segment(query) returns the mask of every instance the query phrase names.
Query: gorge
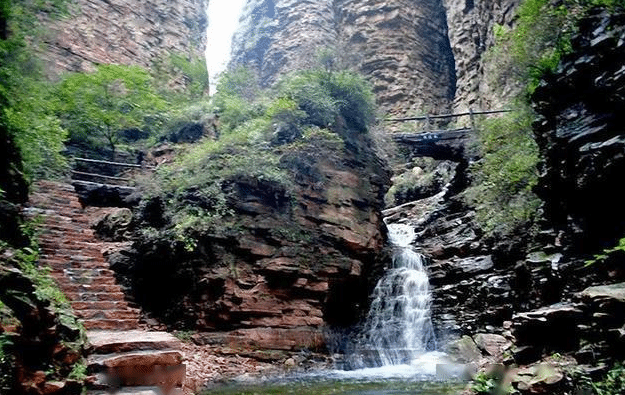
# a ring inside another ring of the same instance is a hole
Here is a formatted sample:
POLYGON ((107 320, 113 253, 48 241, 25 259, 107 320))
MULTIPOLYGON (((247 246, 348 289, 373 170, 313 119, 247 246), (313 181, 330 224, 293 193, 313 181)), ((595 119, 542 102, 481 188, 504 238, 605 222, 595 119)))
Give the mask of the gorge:
MULTIPOLYGON (((1 73, 9 82, 1 90, 2 172, 0 297, 1 389, 18 394, 75 394, 85 385, 94 391, 106 391, 100 373, 137 386, 136 374, 123 374, 127 362, 102 357, 110 352, 148 352, 141 340, 111 345, 83 330, 131 329, 150 339, 150 372, 167 372, 167 380, 152 375, 148 384, 200 393, 204 385, 248 371, 265 376, 337 366, 352 369, 404 364, 413 375, 437 373, 436 366, 473 365, 480 369, 465 390, 483 394, 502 386, 523 393, 595 393, 617 373, 625 348, 622 191, 617 187, 623 171, 623 124, 624 6, 621 1, 421 0, 248 0, 234 38, 230 71, 222 77, 212 98, 197 59, 204 58, 205 1, 82 0, 69 3, 65 19, 44 8, 32 12, 46 33, 27 32, 28 41, 12 46, 12 33, 24 28, 22 7, 3 14, 1 73), (431 155, 394 142, 397 135, 458 129, 469 130, 446 155, 431 155), (81 82, 80 75, 95 76, 107 114, 116 114, 116 124, 82 111, 80 100, 96 89, 81 82), (27 180, 52 177, 54 140, 28 134, 50 129, 72 164, 55 170, 59 184, 38 181, 27 203, 27 180), (68 307, 39 291, 43 283, 33 277, 44 264, 72 304, 68 307), (30 71, 16 47, 40 57, 42 86, 17 77, 30 71), (39 245, 21 217, 44 217, 39 245), (98 299, 98 309, 87 305, 107 291, 115 300, 98 299), (426 121, 388 122, 422 115, 426 121), (496 115, 475 115, 482 110, 506 110, 496 115), (444 117, 467 112, 469 117, 444 117), (25 356, 39 348, 36 358, 25 356)), ((453 393, 457 388, 436 388, 433 393, 453 393)))

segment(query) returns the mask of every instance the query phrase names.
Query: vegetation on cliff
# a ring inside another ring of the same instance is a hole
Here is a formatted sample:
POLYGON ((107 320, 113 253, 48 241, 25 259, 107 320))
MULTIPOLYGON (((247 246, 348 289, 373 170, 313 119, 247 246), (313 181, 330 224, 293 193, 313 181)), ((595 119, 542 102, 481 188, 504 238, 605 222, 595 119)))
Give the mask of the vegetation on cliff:
POLYGON ((0 130, 16 145, 23 162, 17 165, 27 178, 52 175, 64 167, 65 160, 60 153, 62 149, 66 134, 62 128, 50 105, 52 94, 50 83, 45 80, 41 67, 33 53, 31 45, 39 45, 42 33, 37 26, 37 13, 44 13, 53 17, 62 15, 66 4, 66 0, 45 1, 3 1, 0 10, 0 130))
POLYGON ((525 0, 518 6, 516 24, 512 27, 497 25, 495 31, 496 44, 485 56, 486 68, 493 71, 491 78, 494 86, 515 86, 508 105, 513 111, 497 119, 487 119, 480 123, 479 148, 481 160, 471 165, 472 185, 465 193, 466 201, 477 209, 477 218, 487 235, 504 237, 516 234, 526 234, 537 218, 540 201, 534 190, 538 182, 538 171, 539 153, 532 126, 536 117, 530 105, 530 97, 543 77, 555 70, 563 56, 571 51, 571 37, 576 32, 579 21, 592 7, 601 6, 612 8, 624 6, 622 0, 525 0))
POLYGON ((219 81, 217 92, 212 100, 213 108, 218 117, 218 138, 206 138, 179 156, 173 164, 160 167, 154 179, 147 180, 144 186, 150 197, 165 202, 164 218, 169 219, 171 226, 166 232, 173 232, 174 239, 186 241, 188 249, 195 245, 194 239, 207 232, 221 233, 227 229, 232 230, 236 228, 232 207, 229 203, 233 193, 231 182, 242 177, 273 185, 273 188, 288 196, 293 187, 288 160, 289 153, 308 149, 311 144, 324 149, 331 155, 333 150, 342 150, 350 141, 349 133, 366 133, 368 123, 372 121, 374 109, 371 89, 364 79, 347 71, 307 70, 296 72, 282 79, 275 89, 268 90, 260 88, 253 73, 249 69, 241 68, 224 74, 219 81))
POLYGON ((84 329, 75 316, 71 307, 65 296, 49 275, 47 269, 38 264, 39 257, 36 230, 38 225, 35 221, 21 225, 20 230, 27 242, 24 246, 22 242, 16 244, 0 239, 0 391, 4 393, 41 393, 44 382, 54 381, 61 382, 67 394, 79 394, 85 375, 83 354, 86 341, 84 329))

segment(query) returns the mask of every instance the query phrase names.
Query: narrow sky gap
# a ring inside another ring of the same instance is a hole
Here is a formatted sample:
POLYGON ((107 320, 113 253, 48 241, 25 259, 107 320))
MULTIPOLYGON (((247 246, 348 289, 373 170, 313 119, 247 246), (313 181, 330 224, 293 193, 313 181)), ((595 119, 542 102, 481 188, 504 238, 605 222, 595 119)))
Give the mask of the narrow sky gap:
POLYGON ((210 88, 211 94, 215 92, 216 78, 219 74, 225 70, 231 55, 231 45, 232 37, 236 29, 240 15, 246 0, 210 0, 207 12, 208 21, 206 58, 210 81, 210 88))

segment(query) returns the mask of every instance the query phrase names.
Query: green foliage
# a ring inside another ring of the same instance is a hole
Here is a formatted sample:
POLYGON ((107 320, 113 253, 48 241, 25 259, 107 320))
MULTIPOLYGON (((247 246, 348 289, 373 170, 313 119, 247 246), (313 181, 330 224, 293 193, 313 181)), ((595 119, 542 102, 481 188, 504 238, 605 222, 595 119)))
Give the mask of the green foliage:
POLYGON ((192 342, 192 337, 196 332, 192 330, 178 330, 173 332, 173 334, 175 337, 183 342, 188 343, 192 342))
POLYGON ((604 249, 603 252, 595 255, 590 259, 585 262, 586 267, 590 266, 596 263, 601 263, 606 262, 614 257, 623 256, 625 253, 625 237, 619 240, 616 246, 612 247, 613 248, 604 249))
POLYGON ((6 1, 2 3, 0 25, 6 23, 7 30, 0 32, 0 127, 7 131, 8 135, 15 143, 19 150, 23 162, 22 166, 27 178, 54 176, 65 169, 66 162, 60 154, 66 135, 54 113, 54 96, 49 84, 43 76, 41 67, 23 37, 28 34, 30 45, 37 39, 36 32, 31 31, 37 24, 36 14, 56 15, 63 10, 63 1, 32 1, 14 2, 6 1))
POLYGON ((471 386, 472 391, 478 394, 490 394, 495 390, 496 386, 496 381, 484 373, 478 373, 473 379, 471 386))
MULTIPOLYGON (((164 230, 148 229, 146 237, 167 237, 178 242, 188 250, 196 249, 198 237, 204 234, 232 234, 240 229, 234 218, 231 197, 236 193, 232 189, 233 181, 264 183, 280 193, 289 194, 293 186, 282 160, 285 153, 313 143, 330 151, 345 148, 342 136, 323 128, 333 124, 338 116, 352 117, 346 126, 361 132, 366 131, 366 121, 373 115, 373 100, 369 87, 362 79, 345 72, 304 71, 295 73, 281 83, 280 88, 272 91, 261 89, 254 73, 242 67, 221 75, 212 103, 219 118, 219 136, 218 140, 207 138, 191 147, 168 166, 161 166, 154 178, 143 185, 148 196, 159 197, 165 204, 165 217, 170 223, 164 230), (309 98, 322 91, 324 104, 320 107, 318 98, 309 98)), ((299 240, 308 237, 297 229, 287 231, 293 238, 299 240)))
POLYGON ((341 115, 351 129, 362 132, 366 131, 369 123, 374 119, 374 97, 369 83, 359 75, 346 71, 331 71, 319 69, 294 72, 280 81, 278 85, 278 94, 288 98, 298 103, 299 108, 307 114, 306 123, 324 128, 332 128, 337 120, 337 116, 341 115))
POLYGON ((186 54, 176 53, 171 53, 155 62, 150 71, 154 78, 159 92, 162 96, 166 97, 169 102, 178 105, 183 105, 191 101, 199 100, 207 95, 209 87, 209 81, 205 58, 198 56, 190 56, 186 54))
MULTIPOLYGON (((21 226, 22 233, 28 237, 31 243, 27 246, 13 251, 13 255, 19 269, 23 272, 25 276, 32 280, 36 288, 35 293, 37 297, 41 300, 49 301, 57 312, 71 311, 71 306, 65 295, 59 288, 53 279, 49 276, 50 268, 39 266, 39 248, 37 240, 40 226, 43 218, 39 218, 24 222, 21 226)), ((7 247, 0 240, 0 249, 7 247)))
POLYGON ((481 122, 478 135, 482 159, 470 167, 473 180, 472 186, 465 191, 465 200, 476 208, 477 219, 484 231, 490 235, 508 236, 520 229, 530 226, 539 206, 539 200, 532 191, 538 180, 536 165, 538 161, 538 149, 532 134, 531 123, 533 118, 530 108, 520 106, 515 112, 481 122))
POLYGON ((253 71, 244 67, 240 67, 230 71, 222 73, 219 77, 213 101, 215 107, 215 111, 219 114, 221 126, 223 130, 231 130, 243 123, 249 120, 263 115, 264 111, 264 101, 258 97, 265 93, 261 93, 258 78, 253 71))
POLYGON ((479 372, 473 379, 471 383, 470 387, 472 391, 479 395, 505 395, 514 393, 514 388, 509 385, 504 385, 502 382, 501 377, 495 377, 483 372, 479 372))
POLYGON ((601 382, 596 382, 592 384, 593 392, 596 395, 614 395, 621 394, 625 393, 625 366, 621 363, 616 363, 610 370, 601 382))
POLYGON ((625 7, 625 1, 621 0, 524 0, 517 9, 517 19, 514 29, 496 24, 494 33, 496 40, 496 44, 493 49, 488 52, 487 59, 495 65, 493 76, 500 86, 503 86, 503 81, 512 79, 518 81, 519 85, 525 88, 524 93, 530 94, 534 91, 543 75, 548 72, 554 71, 563 55, 571 52, 571 37, 576 31, 578 22, 590 8, 600 6, 612 9, 625 7))
POLYGON ((100 65, 95 73, 72 73, 66 76, 60 84, 58 91, 58 115, 64 127, 69 131, 71 140, 78 142, 87 142, 93 146, 99 146, 106 142, 114 150, 119 140, 119 130, 134 128, 150 129, 159 126, 163 122, 158 117, 160 112, 166 108, 166 101, 157 94, 152 83, 152 78, 147 71, 138 66, 100 65))
POLYGON ((69 380, 84 381, 87 377, 87 365, 85 360, 81 360, 77 362, 76 362, 73 367, 71 371, 67 377, 69 380))
POLYGON ((532 93, 538 84, 541 76, 546 72, 554 70, 562 55, 570 51, 570 39, 574 26, 570 18, 567 18, 567 9, 564 5, 554 6, 550 0, 526 0, 519 5, 517 10, 518 22, 512 29, 499 25, 495 27, 496 44, 487 56, 488 60, 496 65, 492 70, 495 70, 494 77, 501 87, 506 79, 519 81, 520 85, 526 87, 527 93, 532 93))

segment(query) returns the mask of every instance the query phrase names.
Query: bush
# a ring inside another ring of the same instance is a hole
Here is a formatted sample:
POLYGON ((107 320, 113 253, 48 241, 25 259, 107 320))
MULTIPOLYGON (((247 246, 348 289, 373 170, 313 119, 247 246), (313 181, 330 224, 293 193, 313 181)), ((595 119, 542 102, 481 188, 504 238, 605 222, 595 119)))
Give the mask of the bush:
POLYGON ((490 235, 508 236, 531 225, 536 215, 540 202, 532 190, 538 180, 537 166, 538 158, 538 148, 533 138, 531 124, 533 117, 530 108, 521 106, 518 110, 500 117, 480 122, 478 136, 482 159, 471 165, 472 185, 464 193, 465 200, 476 208, 477 219, 484 231, 490 235))
POLYGON ((599 395, 614 395, 621 394, 625 393, 625 368, 622 363, 616 363, 608 372, 602 381, 593 383, 592 386, 594 394, 599 395))
POLYGON ((374 117, 374 97, 369 83, 359 75, 346 71, 332 71, 316 69, 296 72, 281 80, 278 85, 278 95, 286 97, 298 103, 299 108, 307 114, 306 123, 324 128, 331 128, 336 121, 338 114, 342 116, 349 127, 357 131, 365 132, 374 117))
POLYGON ((236 231, 230 198, 234 192, 230 189, 233 181, 244 180, 266 184, 287 196, 293 187, 282 159, 284 154, 296 150, 309 143, 321 144, 329 150, 344 148, 343 137, 326 129, 341 115, 352 117, 346 126, 366 132, 366 120, 372 119, 373 109, 372 94, 363 80, 346 72, 301 71, 283 79, 279 88, 272 91, 259 89, 255 75, 247 69, 240 68, 222 75, 212 102, 220 122, 218 140, 207 138, 180 155, 173 164, 159 169, 154 180, 148 180, 144 186, 148 196, 155 197, 165 203, 166 229, 147 231, 153 236, 165 235, 183 243, 187 249, 193 249, 199 236, 203 234, 219 234, 236 231))

